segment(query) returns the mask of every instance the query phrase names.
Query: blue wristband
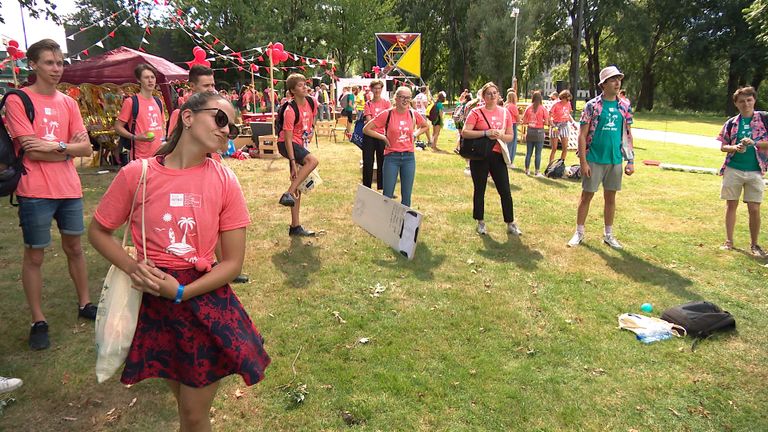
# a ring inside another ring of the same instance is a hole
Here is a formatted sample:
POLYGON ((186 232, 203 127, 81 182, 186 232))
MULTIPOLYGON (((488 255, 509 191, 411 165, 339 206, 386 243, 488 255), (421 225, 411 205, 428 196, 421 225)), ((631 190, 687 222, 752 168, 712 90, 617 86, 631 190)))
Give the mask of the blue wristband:
POLYGON ((174 302, 176 304, 177 304, 181 303, 185 287, 183 284, 179 284, 174 302))

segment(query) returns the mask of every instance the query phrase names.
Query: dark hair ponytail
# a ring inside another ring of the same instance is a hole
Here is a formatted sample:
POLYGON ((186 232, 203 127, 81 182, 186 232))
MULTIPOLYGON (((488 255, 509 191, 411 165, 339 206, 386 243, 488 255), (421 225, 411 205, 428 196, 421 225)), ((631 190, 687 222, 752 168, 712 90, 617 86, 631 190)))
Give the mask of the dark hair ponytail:
POLYGON ((174 150, 180 139, 183 132, 184 126, 182 116, 181 114, 186 110, 190 110, 195 111, 205 107, 211 100, 217 99, 226 100, 224 97, 218 94, 210 92, 193 93, 189 98, 179 109, 179 117, 171 136, 167 139, 166 143, 159 148, 155 155, 168 155, 174 150))

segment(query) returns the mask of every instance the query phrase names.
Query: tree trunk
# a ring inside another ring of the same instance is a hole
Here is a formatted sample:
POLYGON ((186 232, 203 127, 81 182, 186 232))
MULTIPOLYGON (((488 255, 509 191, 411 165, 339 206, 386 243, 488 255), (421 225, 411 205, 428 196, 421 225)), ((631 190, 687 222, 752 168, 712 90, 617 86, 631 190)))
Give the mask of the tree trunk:
POLYGON ((576 97, 579 87, 579 74, 581 41, 582 29, 583 10, 584 0, 575 0, 575 20, 573 21, 571 51, 570 66, 569 71, 570 91, 573 96, 571 101, 572 109, 576 110, 576 97))
POLYGON ((729 65, 727 87, 727 91, 724 109, 725 113, 729 116, 733 116, 738 112, 732 100, 732 96, 738 87, 739 83, 740 73, 736 65, 737 61, 736 57, 735 50, 732 50, 729 60, 729 65))

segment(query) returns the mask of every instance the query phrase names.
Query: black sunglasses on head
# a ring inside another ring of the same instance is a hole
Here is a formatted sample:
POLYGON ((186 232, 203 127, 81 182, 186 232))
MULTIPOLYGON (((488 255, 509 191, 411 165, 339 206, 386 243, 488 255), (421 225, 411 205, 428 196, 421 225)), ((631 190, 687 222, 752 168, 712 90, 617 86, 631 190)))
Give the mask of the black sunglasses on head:
POLYGON ((195 112, 204 111, 216 111, 214 116, 215 124, 219 127, 229 126, 229 132, 226 136, 230 139, 236 139, 240 133, 239 127, 234 124, 229 122, 229 119, 226 113, 222 110, 218 108, 201 108, 199 109, 192 109, 191 111, 195 112))

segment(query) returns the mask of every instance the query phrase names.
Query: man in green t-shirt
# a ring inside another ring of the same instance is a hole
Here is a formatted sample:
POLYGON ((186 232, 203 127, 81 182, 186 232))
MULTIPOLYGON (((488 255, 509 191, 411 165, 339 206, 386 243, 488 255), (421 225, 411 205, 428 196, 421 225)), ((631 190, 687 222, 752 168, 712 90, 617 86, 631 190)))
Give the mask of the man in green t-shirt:
POLYGON ((723 177, 720 197, 727 202, 725 219, 726 239, 721 249, 733 250, 733 239, 738 203, 743 189, 743 199, 748 208, 752 255, 762 258, 766 256, 758 243, 760 228, 760 209, 765 187, 763 178, 768 160, 768 149, 764 113, 754 111, 757 94, 753 87, 745 87, 737 90, 733 96, 734 104, 740 113, 726 122, 718 137, 722 151, 728 153, 720 172, 723 177))
POLYGON ((632 112, 628 100, 618 99, 623 74, 614 65, 601 69, 599 85, 603 93, 588 102, 582 114, 578 143, 582 180, 582 191, 578 207, 576 232, 568 243, 568 247, 575 247, 583 242, 585 235, 585 224, 592 198, 602 184, 604 191, 604 221, 605 225, 603 242, 615 249, 623 249, 613 233, 613 224, 616 206, 616 192, 621 189, 622 174, 632 175, 634 171, 634 157, 630 129, 632 121, 632 112), (624 159, 627 163, 625 167, 621 166, 624 159))

